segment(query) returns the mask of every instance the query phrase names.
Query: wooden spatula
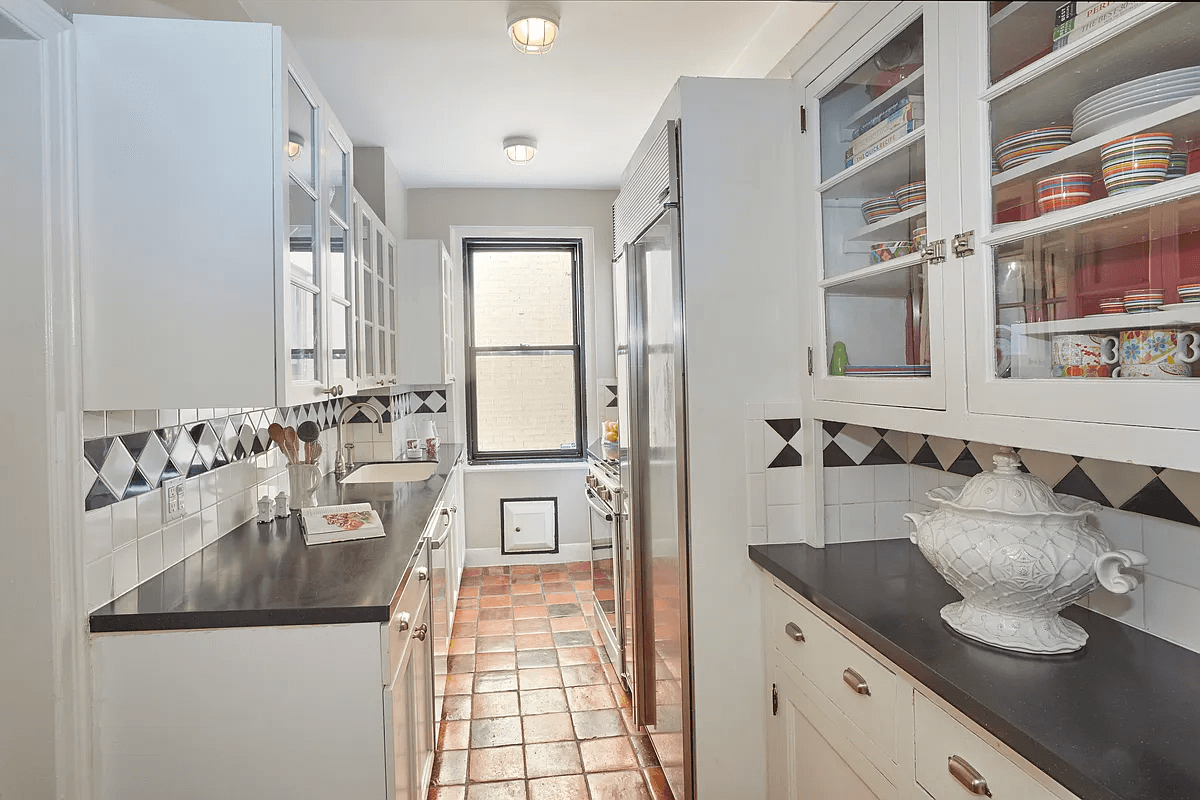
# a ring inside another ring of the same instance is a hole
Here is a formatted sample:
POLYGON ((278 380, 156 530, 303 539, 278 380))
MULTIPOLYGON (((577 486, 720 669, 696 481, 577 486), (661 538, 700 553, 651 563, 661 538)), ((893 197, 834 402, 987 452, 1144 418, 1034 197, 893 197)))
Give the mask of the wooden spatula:
POLYGON ((269 426, 268 431, 271 440, 276 443, 288 459, 290 463, 295 463, 292 458, 284 428, 279 423, 274 423, 269 426))

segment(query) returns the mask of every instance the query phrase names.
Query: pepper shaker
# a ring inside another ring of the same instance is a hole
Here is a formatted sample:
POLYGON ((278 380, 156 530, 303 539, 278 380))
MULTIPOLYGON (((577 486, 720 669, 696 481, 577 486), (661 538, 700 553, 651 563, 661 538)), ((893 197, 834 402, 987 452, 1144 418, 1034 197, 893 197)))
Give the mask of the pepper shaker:
POLYGON ((275 516, 278 518, 284 518, 290 515, 289 502, 289 498, 287 492, 281 490, 275 498, 275 516))
POLYGON ((272 498, 268 495, 263 495, 257 502, 258 513, 257 520, 258 524, 265 524, 273 521, 272 504, 272 498))

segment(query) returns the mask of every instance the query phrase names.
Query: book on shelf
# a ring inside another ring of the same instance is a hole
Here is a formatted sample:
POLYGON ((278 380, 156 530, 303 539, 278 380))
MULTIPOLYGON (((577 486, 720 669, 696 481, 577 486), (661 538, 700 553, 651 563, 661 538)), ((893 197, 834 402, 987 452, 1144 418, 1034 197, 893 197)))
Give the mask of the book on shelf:
POLYGON ((923 116, 923 95, 910 95, 906 93, 895 98, 886 106, 879 110, 854 130, 851 135, 851 141, 857 140, 872 129, 895 115, 906 106, 911 105, 920 110, 923 116))
POLYGON ((353 540, 382 537, 386 535, 381 519, 368 503, 316 507, 300 509, 300 521, 306 544, 311 545, 353 540))
POLYGON ((862 161, 906 134, 915 130, 923 124, 924 120, 923 98, 914 97, 881 121, 854 139, 845 154, 845 166, 849 167, 862 161))
POLYGON ((1115 2, 1110 0, 1103 2, 1067 2, 1056 9, 1053 33, 1053 50, 1057 50, 1067 45, 1092 36, 1131 11, 1145 4, 1144 2, 1115 2))

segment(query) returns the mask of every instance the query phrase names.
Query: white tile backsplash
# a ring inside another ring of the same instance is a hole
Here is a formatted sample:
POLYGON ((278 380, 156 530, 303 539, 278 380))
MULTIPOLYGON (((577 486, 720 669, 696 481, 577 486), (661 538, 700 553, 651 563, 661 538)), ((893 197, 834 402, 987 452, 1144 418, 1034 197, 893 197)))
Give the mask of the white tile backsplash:
POLYGON ((161 530, 157 530, 139 539, 137 544, 139 580, 144 580, 163 571, 163 565, 162 534, 161 530))
POLYGON ((910 504, 908 500, 897 502, 878 502, 874 504, 875 520, 875 539, 879 540, 903 538, 908 538, 910 526, 903 515, 909 511, 910 504))
POLYGON ((112 514, 112 548, 115 550, 136 540, 138 531, 137 527, 136 498, 130 498, 108 506, 112 514))
POLYGON ((841 542, 840 519, 841 507, 836 505, 827 506, 823 509, 824 517, 824 540, 826 544, 832 544, 841 542))
POLYGON ((767 506, 784 505, 798 505, 802 503, 802 467, 777 467, 765 471, 766 487, 766 502, 767 506))
POLYGON ((761 473, 747 475, 747 497, 748 525, 752 527, 757 526, 764 526, 768 524, 767 511, 766 476, 761 473))
POLYGON ((1143 570, 1148 574, 1186 585, 1200 585, 1200 530, 1195 527, 1152 517, 1144 517, 1142 527, 1144 550, 1150 560, 1143 570))
POLYGON ((775 543, 804 541, 803 531, 802 506, 797 504, 773 505, 767 507, 767 537, 770 542, 775 543))
POLYGON ((1145 599, 1145 624, 1149 632, 1195 651, 1200 651, 1200 589, 1159 578, 1148 580, 1143 588, 1145 599))
POLYGON ((133 541, 113 551, 113 578, 114 584, 113 589, 115 597, 123 594, 133 588, 138 582, 138 549, 137 542, 133 541))
POLYGON ((162 528, 162 502, 160 489, 156 489, 136 497, 137 529, 139 539, 162 528))
POLYGON ((111 507, 105 507, 84 513, 84 550, 85 564, 89 564, 107 556, 111 556, 113 545, 111 507))
POLYGON ((912 468, 908 465, 882 465, 874 467, 874 501, 879 502, 893 502, 904 501, 906 505, 910 498, 910 472, 912 468))
POLYGON ((845 542, 871 540, 875 538, 875 503, 869 503, 844 504, 840 505, 840 541, 845 542))
POLYGON ((841 505, 874 502, 875 498, 875 466, 856 466, 837 469, 839 484, 839 501, 841 505))
POLYGON ((764 472, 766 466, 765 461, 765 430, 767 426, 761 419, 755 420, 748 419, 744 422, 745 430, 745 441, 746 469, 747 473, 759 473, 764 472))

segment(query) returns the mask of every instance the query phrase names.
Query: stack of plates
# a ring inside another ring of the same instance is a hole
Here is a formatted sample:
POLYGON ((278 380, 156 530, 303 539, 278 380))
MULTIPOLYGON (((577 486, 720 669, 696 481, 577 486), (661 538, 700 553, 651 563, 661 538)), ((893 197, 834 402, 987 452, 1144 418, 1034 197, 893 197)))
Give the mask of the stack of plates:
POLYGON ((1120 138, 1104 145, 1101 149, 1101 163, 1103 179, 1108 195, 1113 196, 1124 192, 1157 184, 1165 180, 1171 152, 1174 147, 1173 137, 1167 132, 1137 134, 1120 138))
POLYGON ((1200 94, 1200 66, 1164 72, 1127 82, 1098 93, 1079 104, 1074 110, 1072 140, 1080 141, 1139 117, 1167 107, 1200 94))
POLYGON ((1184 176, 1187 172, 1189 154, 1185 152, 1174 152, 1170 154, 1167 175, 1167 180, 1184 176))
POLYGON ((1133 314, 1157 311, 1163 302, 1163 290, 1146 290, 1130 291, 1125 294, 1124 298, 1125 312, 1133 314))
POLYGON ((857 366, 847 365, 845 369, 845 376, 877 376, 900 377, 929 377, 931 373, 930 365, 883 365, 857 366))
POLYGON ((1026 131, 1003 139, 994 146, 994 155, 1003 171, 1023 164, 1045 154, 1062 148, 1071 144, 1072 127, 1068 126, 1056 126, 1026 131))
POLYGON ((1195 283, 1177 286, 1177 290, 1180 299, 1182 303, 1200 303, 1200 283, 1195 283))
POLYGON ((889 195, 884 197, 873 198, 863 203, 861 207, 865 220, 869 225, 891 215, 900 212, 901 208, 893 196, 889 195))
POLYGON ((1101 300, 1099 306, 1102 314, 1121 314, 1125 313, 1125 306, 1124 299, 1120 297, 1110 298, 1101 300))
POLYGON ((1093 177, 1090 173, 1064 173, 1039 180, 1036 184, 1036 205, 1039 213, 1047 213, 1084 204, 1090 201, 1093 177))
POLYGON ((926 182, 922 180, 902 186, 895 190, 893 194, 901 209, 906 210, 915 206, 926 202, 926 182))

